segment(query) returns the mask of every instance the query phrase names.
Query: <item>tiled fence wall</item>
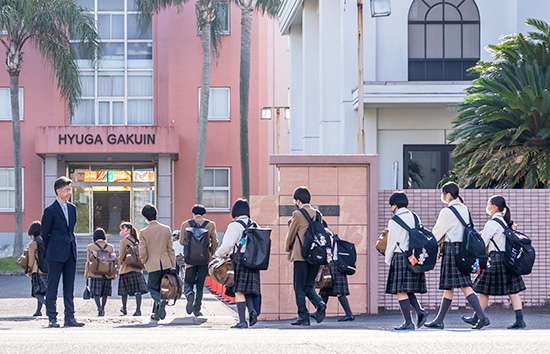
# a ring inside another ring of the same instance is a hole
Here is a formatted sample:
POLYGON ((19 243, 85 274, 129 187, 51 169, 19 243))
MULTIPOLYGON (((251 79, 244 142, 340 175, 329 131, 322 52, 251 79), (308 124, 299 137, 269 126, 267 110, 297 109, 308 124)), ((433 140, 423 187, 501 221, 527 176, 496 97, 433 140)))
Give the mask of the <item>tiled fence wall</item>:
MULTIPOLYGON (((530 237, 537 252, 536 260, 533 272, 529 275, 523 277, 527 290, 521 294, 525 306, 545 306, 550 302, 550 286, 548 282, 550 274, 550 265, 548 260, 550 243, 549 239, 550 219, 548 215, 550 208, 550 190, 462 190, 461 194, 470 210, 477 230, 481 231, 485 223, 489 218, 485 211, 487 200, 493 195, 503 195, 512 211, 512 218, 517 225, 517 229, 530 237)), ((440 190, 406 190, 409 201, 409 209, 418 214, 426 228, 431 229, 434 225, 440 210, 444 207, 440 200, 440 190)), ((425 307, 433 309, 438 308, 443 291, 439 289, 439 275, 440 267, 438 262, 435 269, 427 273, 427 283, 428 293, 420 296, 420 301, 425 307)), ((378 283, 379 308, 386 310, 398 310, 398 304, 394 295, 385 294, 385 287, 389 267, 384 262, 383 257, 379 256, 378 283)), ((379 195, 379 204, 378 215, 380 232, 385 228, 392 215, 390 211, 388 202, 393 190, 380 190, 379 195)), ((466 306, 465 300, 460 291, 456 289, 452 309, 462 308, 466 306)), ((508 306, 509 302, 508 297, 490 297, 489 306, 498 304, 508 306)))

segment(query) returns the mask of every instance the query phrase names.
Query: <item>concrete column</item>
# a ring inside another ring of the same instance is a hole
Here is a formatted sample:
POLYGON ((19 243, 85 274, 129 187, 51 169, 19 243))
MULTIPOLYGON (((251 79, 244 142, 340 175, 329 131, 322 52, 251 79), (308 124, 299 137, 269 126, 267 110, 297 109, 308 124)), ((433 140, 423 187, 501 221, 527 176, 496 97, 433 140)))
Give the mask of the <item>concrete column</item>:
POLYGON ((303 88, 302 37, 302 29, 301 24, 296 24, 291 26, 289 39, 290 51, 290 98, 289 96, 291 111, 290 124, 290 137, 289 148, 290 154, 304 154, 304 147, 303 143, 304 139, 304 117, 303 100, 304 92, 303 88))
POLYGON ((47 206, 51 204, 56 198, 54 187, 55 180, 59 177, 58 172, 58 160, 56 154, 49 154, 45 156, 44 175, 44 201, 44 205, 47 206))
POLYGON ((366 108, 364 111, 365 123, 366 145, 366 154, 378 154, 377 140, 378 130, 378 108, 366 108))
POLYGON ((157 187, 157 199, 158 221, 163 224, 167 225, 171 225, 171 203, 170 205, 171 197, 171 158, 169 154, 159 154, 158 164, 157 187))
POLYGON ((303 121, 304 127, 304 145, 306 154, 315 154, 319 153, 319 116, 320 112, 319 103, 319 85, 320 81, 319 58, 319 27, 318 0, 304 0, 302 15, 302 44, 303 54, 302 58, 303 62, 303 101, 304 117, 303 121))

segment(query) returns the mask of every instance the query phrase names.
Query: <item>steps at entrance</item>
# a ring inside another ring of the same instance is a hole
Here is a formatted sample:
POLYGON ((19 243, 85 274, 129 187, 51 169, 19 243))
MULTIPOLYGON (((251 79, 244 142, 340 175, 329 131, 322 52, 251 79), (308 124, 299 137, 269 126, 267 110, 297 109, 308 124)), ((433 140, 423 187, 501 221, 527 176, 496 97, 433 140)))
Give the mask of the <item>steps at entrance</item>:
MULTIPOLYGON (((77 252, 78 258, 76 270, 76 274, 84 274, 85 269, 86 253, 87 248, 88 244, 93 242, 91 235, 77 235, 77 252)), ((107 242, 113 245, 115 250, 118 257, 119 251, 119 246, 122 239, 119 235, 107 235, 107 242)))

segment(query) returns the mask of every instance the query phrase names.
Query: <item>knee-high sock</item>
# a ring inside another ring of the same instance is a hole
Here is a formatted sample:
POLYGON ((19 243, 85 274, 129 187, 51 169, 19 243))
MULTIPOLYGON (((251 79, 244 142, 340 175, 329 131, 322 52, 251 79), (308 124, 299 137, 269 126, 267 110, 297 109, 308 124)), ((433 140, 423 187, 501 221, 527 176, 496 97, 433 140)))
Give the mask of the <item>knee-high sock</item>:
POLYGON ((522 309, 518 309, 520 310, 515 310, 516 322, 519 323, 523 322, 524 321, 522 309))
POLYGON ((418 301, 417 298, 414 293, 407 293, 408 296, 410 301, 411 305, 417 314, 423 311, 423 310, 418 301))
POLYGON ((135 294, 136 302, 136 311, 140 311, 142 299, 142 294, 135 294))
POLYGON ((236 303, 239 319, 239 323, 246 322, 245 312, 246 310, 246 302, 244 301, 242 302, 238 302, 236 303))
POLYGON ((101 305, 104 310, 105 308, 105 307, 107 300, 107 296, 103 296, 101 299, 101 305))
POLYGON ((346 316, 352 316, 353 314, 351 310, 347 296, 343 295, 338 296, 338 298, 341 305, 345 312, 346 316))
POLYGON ((248 309, 249 315, 254 309, 254 301, 253 296, 247 295, 245 295, 246 305, 246 306, 248 309))
POLYGON ((98 311, 100 311, 102 309, 100 301, 101 300, 100 297, 94 297, 94 300, 96 304, 98 311))
POLYGON ((124 295, 121 298, 122 302, 122 306, 125 310, 127 307, 127 305, 128 295, 124 295))
POLYGON ((479 319, 484 319, 487 317, 486 316, 483 310, 480 305, 478 297, 473 293, 466 297, 466 299, 472 307, 476 314, 479 319))
POLYGON ((36 312, 41 312, 42 305, 46 303, 45 302, 44 295, 37 294, 36 296, 35 294, 37 301, 37 308, 36 312))
POLYGON ((411 324, 412 322, 410 310, 410 306, 411 304, 409 299, 404 299, 406 300, 400 300, 399 303, 402 313, 405 323, 406 324, 411 324))
POLYGON ((434 322, 439 323, 443 323, 445 317, 451 305, 452 301, 453 300, 443 297, 442 300, 440 308, 437 316, 434 322))

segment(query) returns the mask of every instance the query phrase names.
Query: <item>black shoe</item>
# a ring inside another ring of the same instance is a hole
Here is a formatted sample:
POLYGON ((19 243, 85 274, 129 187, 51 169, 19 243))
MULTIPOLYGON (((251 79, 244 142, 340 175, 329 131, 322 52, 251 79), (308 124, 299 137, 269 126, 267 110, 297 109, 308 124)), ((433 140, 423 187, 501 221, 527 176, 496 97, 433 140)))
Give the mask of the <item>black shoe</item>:
POLYGON ((77 320, 73 318, 69 320, 65 320, 64 325, 64 327, 83 327, 84 325, 84 323, 79 322, 75 321, 77 320))
POLYGON ((103 317, 105 315, 105 311, 103 310, 98 310, 98 317, 103 317))
POLYGON ((254 326, 257 322, 258 315, 255 310, 252 310, 249 315, 249 325, 250 327, 254 326))
POLYGON ((403 330, 415 330, 415 327, 413 323, 412 322, 408 324, 407 323, 403 323, 403 324, 397 327, 394 327, 394 330, 398 331, 403 330))
POLYGON ((428 328, 440 329, 444 329, 444 323, 440 323, 434 321, 430 322, 423 325, 428 328))
POLYGON ((461 318, 464 322, 473 326, 474 325, 476 325, 477 321, 475 318, 475 316, 468 316, 462 315, 461 318))
POLYGON ((165 309, 167 302, 166 300, 161 300, 160 304, 158 308, 158 313, 157 311, 158 316, 160 319, 164 319, 166 316, 166 309, 165 309))
POLYGON ((248 328, 248 326, 247 322, 240 322, 233 326, 231 326, 231 328, 235 328, 240 329, 248 328))
POLYGON ((354 321, 355 320, 355 316, 354 315, 350 315, 350 316, 347 315, 343 317, 339 319, 338 318, 338 322, 354 321))
POLYGON ((32 316, 37 317, 42 316, 42 313, 40 311, 36 311, 32 316))
POLYGON ((155 321, 159 321, 160 318, 159 317, 156 313, 152 313, 154 314, 151 314, 150 319, 151 317, 151 320, 155 321))
POLYGON ((125 307, 121 307, 120 310, 120 311, 122 314, 123 315, 127 315, 127 309, 125 307))
POLYGON ((490 321, 487 317, 483 319, 479 319, 477 323, 471 328, 474 329, 481 329, 486 326, 490 325, 490 321))
POLYGON ((322 302, 318 305, 316 313, 316 321, 317 323, 321 323, 324 319, 326 314, 326 304, 323 302, 322 302))
POLYGON ((515 323, 511 325, 506 327, 508 329, 522 329, 526 328, 526 323, 523 321, 519 322, 515 322, 515 323))
POLYGON ((51 328, 59 328, 60 326, 58 322, 56 321, 58 320, 53 319, 51 320, 49 320, 49 324, 48 327, 51 328))
POLYGON ((203 316, 202 312, 198 310, 193 310, 193 313, 195 317, 203 316))
POLYGON ((316 313, 310 313, 309 316, 311 318, 316 319, 316 313))
POLYGON ((133 315, 134 316, 141 316, 141 314, 142 316, 141 311, 137 311, 137 309, 133 315))
POLYGON ((190 294, 187 298, 186 310, 187 314, 191 314, 193 312, 194 300, 195 297, 194 294, 190 294))
POLYGON ((309 326, 310 324, 309 318, 305 319, 298 318, 289 323, 292 325, 301 326, 309 326))
POLYGON ((417 328, 421 328, 425 323, 427 319, 428 315, 428 311, 422 310, 421 311, 417 313, 417 328))

